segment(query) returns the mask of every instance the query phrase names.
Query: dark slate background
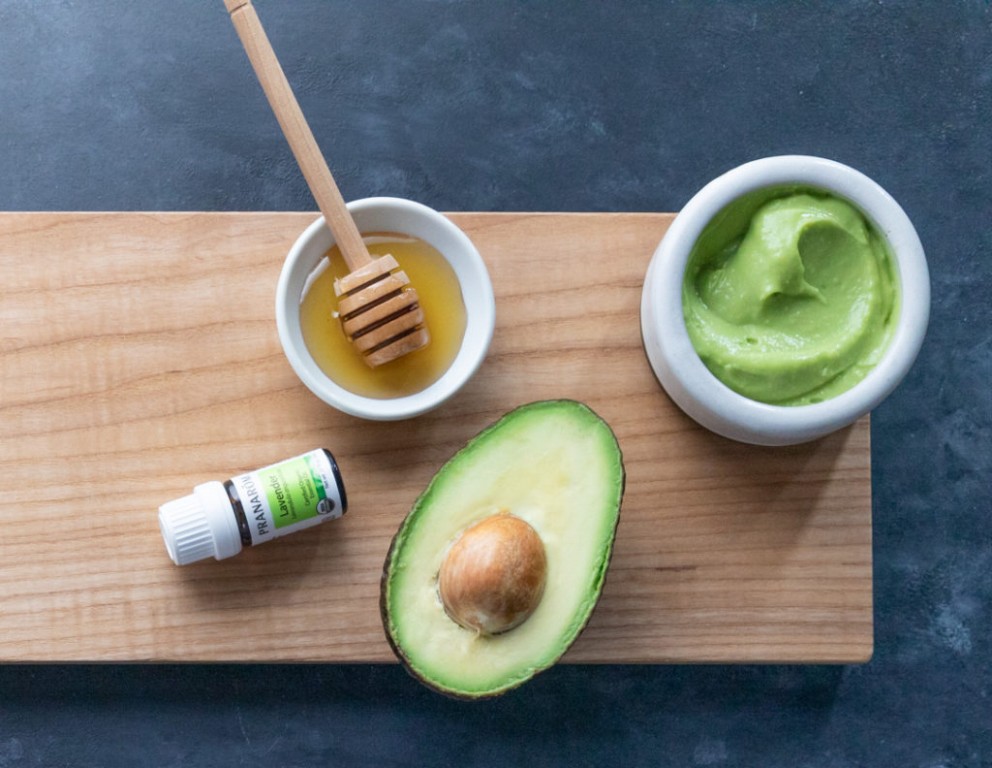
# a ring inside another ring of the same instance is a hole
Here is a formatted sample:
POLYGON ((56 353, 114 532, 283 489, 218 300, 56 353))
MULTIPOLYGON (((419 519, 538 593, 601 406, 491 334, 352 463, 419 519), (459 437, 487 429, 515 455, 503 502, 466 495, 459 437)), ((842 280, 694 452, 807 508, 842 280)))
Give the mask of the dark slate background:
MULTIPOLYGON (((931 331, 914 371, 872 418, 873 455, 876 653, 865 666, 669 667, 558 667, 497 702, 466 705, 432 695, 394 666, 0 666, 0 766, 399 765, 599 765, 955 768, 992 765, 992 544, 990 517, 992 401, 992 280, 992 9, 982 0, 790 2, 484 2, 480 0, 257 0, 256 4, 347 199, 383 193, 412 198, 444 210, 675 211, 706 181, 740 162, 771 154, 799 151, 837 159, 868 173, 894 194, 915 222, 928 254, 934 287, 931 331)), ((0 0, 0 210, 315 210, 219 0, 0 0)))

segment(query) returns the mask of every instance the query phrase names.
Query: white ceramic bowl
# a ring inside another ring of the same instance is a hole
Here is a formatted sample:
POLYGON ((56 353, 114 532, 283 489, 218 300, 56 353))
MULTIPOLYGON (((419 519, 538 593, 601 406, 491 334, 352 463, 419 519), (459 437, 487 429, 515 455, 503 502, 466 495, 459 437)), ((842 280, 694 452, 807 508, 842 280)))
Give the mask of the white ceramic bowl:
POLYGON ((879 404, 902 380, 917 356, 927 329, 930 304, 929 274, 921 242, 907 215, 889 194, 865 175, 837 162, 810 156, 779 156, 749 162, 717 178, 697 193, 677 216, 651 259, 643 288, 641 308, 642 335, 647 357, 658 379, 674 402, 699 423, 722 436, 745 442, 764 445, 786 445, 812 440, 850 424, 879 404), (682 307, 683 276, 691 250, 703 230, 718 212, 741 196, 763 189, 796 185, 816 189, 846 200, 859 209, 887 242, 896 268, 900 295, 900 314, 893 338, 879 363, 865 378, 849 390, 820 403, 797 406, 775 406, 752 400, 729 389, 708 370, 692 346, 684 321, 682 307))
POLYGON ((435 408, 453 395, 471 378, 486 356, 495 327, 495 301, 489 274, 481 256, 468 237, 445 216, 422 204, 396 198, 378 197, 353 201, 347 205, 361 232, 396 232, 423 240, 440 252, 454 269, 460 285, 467 315, 466 328, 461 346, 451 366, 439 379, 425 389, 412 395, 388 399, 371 398, 348 391, 325 375, 307 350, 300 324, 300 302, 306 280, 335 241, 322 216, 306 229, 293 246, 286 259, 277 285, 276 315, 279 338, 289 362, 303 383, 324 402, 350 415, 371 420, 398 420, 413 417, 435 408))

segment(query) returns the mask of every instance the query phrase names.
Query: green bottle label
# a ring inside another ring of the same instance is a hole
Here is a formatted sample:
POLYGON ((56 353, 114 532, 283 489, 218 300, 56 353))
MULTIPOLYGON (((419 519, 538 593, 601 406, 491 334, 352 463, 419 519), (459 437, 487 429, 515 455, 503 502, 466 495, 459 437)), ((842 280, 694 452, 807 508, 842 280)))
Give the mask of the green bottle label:
POLYGON ((341 516, 344 511, 341 490, 331 463, 323 451, 318 450, 233 478, 232 482, 240 497, 251 532, 252 545, 341 516))

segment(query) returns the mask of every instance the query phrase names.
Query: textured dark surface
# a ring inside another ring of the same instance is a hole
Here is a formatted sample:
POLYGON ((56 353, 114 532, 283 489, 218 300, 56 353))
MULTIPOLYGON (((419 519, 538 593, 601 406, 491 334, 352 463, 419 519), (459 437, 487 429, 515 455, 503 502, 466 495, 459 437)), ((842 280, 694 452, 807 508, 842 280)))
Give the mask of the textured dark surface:
MULTIPOLYGON (((676 210, 707 180, 744 160, 798 151, 834 158, 864 171, 888 189, 914 220, 928 254, 933 283, 932 329, 908 380, 873 416, 873 455, 876 652, 870 664, 853 667, 558 667, 497 702, 471 705, 444 700, 419 687, 397 667, 143 666, 0 667, 0 766, 521 764, 723 766, 992 766, 992 300, 992 13, 987 2, 506 2, 258 0, 256 4, 347 198, 386 194, 413 198, 444 210, 676 210)), ((0 0, 0 210, 314 210, 219 0, 137 3, 130 0, 0 0)))

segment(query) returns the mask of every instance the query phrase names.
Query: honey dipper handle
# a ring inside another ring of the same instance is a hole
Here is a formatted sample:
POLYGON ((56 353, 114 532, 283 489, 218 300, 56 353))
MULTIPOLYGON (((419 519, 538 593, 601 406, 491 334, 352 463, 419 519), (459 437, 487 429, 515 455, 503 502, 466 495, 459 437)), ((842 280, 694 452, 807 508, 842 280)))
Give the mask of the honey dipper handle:
POLYGON ((250 0, 224 0, 231 19, 264 92, 323 216, 351 272, 372 260, 303 114, 250 0))

